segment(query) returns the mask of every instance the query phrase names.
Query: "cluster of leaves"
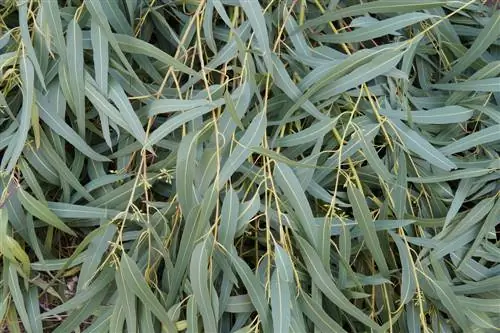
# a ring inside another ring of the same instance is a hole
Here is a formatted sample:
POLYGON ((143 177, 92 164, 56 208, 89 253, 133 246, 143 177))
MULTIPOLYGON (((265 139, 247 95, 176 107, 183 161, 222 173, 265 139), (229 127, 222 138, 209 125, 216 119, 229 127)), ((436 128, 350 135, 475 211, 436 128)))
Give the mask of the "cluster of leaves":
POLYGON ((500 13, 491 1, 403 0, 354 1, 316 0, 18 0, 0 1, 0 149, 1 153, 0 246, 0 328, 12 332, 314 332, 491 332, 500 326, 500 258, 498 228, 500 221, 500 13))

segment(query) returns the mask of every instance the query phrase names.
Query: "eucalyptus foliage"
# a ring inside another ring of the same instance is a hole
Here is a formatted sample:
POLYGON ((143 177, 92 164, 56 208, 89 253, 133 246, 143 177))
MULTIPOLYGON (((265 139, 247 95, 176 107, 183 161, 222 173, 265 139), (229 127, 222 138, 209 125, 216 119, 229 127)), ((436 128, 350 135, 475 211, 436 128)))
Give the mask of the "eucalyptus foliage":
POLYGON ((1 154, 0 245, 0 330, 11 332, 367 332, 494 332, 500 325, 500 258, 498 229, 500 221, 500 11, 494 1, 462 0, 345 0, 5 0, 0 2, 0 146, 1 154))

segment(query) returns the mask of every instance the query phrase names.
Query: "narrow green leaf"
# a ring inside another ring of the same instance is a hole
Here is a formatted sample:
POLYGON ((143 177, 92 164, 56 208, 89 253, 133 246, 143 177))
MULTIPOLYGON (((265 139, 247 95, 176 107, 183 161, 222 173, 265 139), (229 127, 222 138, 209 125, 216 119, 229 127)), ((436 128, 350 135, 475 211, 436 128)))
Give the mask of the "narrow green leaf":
POLYGON ((473 114, 473 110, 456 105, 452 106, 447 106, 439 108, 430 109, 425 111, 421 110, 417 111, 401 112, 390 111, 381 109, 379 113, 393 119, 398 119, 412 122, 418 124, 450 124, 464 122, 470 119, 473 114))
MULTIPOLYGON (((345 76, 349 73, 365 64, 380 53, 389 52, 386 50, 373 51, 360 51, 355 53, 343 61, 333 66, 328 70, 321 73, 321 76, 312 81, 312 86, 306 90, 302 89, 304 92, 301 96, 288 111, 283 118, 287 119, 313 95, 326 86, 330 85, 337 80, 345 76)), ((365 82, 364 77, 362 82, 365 82)))
POLYGON ((65 123, 63 119, 51 113, 45 106, 47 104, 43 103, 37 103, 40 111, 40 118, 56 133, 62 137, 70 143, 77 149, 87 156, 97 161, 109 161, 108 158, 97 153, 69 126, 65 123))
POLYGON ((230 187, 228 191, 226 191, 226 195, 223 202, 221 210, 221 221, 218 232, 219 234, 219 242, 226 250, 230 249, 233 244, 237 228, 237 222, 240 206, 239 200, 237 195, 235 191, 230 187))
POLYGON ((125 312, 121 303, 122 301, 120 297, 117 297, 116 301, 114 305, 113 309, 109 322, 109 326, 108 330, 112 332, 123 332, 124 327, 125 323, 125 312))
POLYGON ((94 207, 98 207, 106 209, 110 209, 107 207, 111 207, 115 209, 125 209, 131 197, 133 201, 139 196, 143 194, 144 190, 142 184, 138 187, 134 178, 131 180, 96 199, 92 201, 90 201, 88 205, 94 207))
POLYGON ((325 269, 320 259, 312 247, 305 240, 300 237, 297 237, 301 253, 307 267, 312 280, 325 295, 332 302, 341 309, 367 326, 375 330, 380 330, 380 326, 372 320, 357 307, 351 303, 337 287, 330 274, 325 269))
POLYGON ((67 61, 69 82, 71 89, 77 122, 78 131, 81 137, 85 139, 85 97, 84 76, 81 74, 84 73, 84 56, 82 42, 82 32, 78 23, 74 19, 68 24, 67 41, 67 61))
POLYGON ((103 208, 69 204, 62 202, 55 202, 49 201, 46 206, 59 217, 66 219, 111 219, 121 213, 121 211, 113 209, 109 209, 103 208))
POLYGON ((314 324, 318 328, 323 332, 348 333, 324 311, 322 307, 309 296, 305 293, 301 292, 299 300, 300 307, 304 313, 314 324))
POLYGON ((210 101, 203 99, 188 100, 174 99, 160 99, 154 101, 147 105, 146 110, 149 117, 151 117, 159 114, 175 112, 176 111, 185 111, 194 109, 202 107, 206 107, 211 106, 214 108, 219 105, 213 105, 210 101))
POLYGON ((473 182, 473 178, 462 178, 459 183, 452 202, 447 212, 445 221, 444 228, 446 228, 459 211, 467 196, 471 186, 473 182))
POLYGON ((133 30, 130 24, 127 20, 122 10, 122 6, 120 6, 118 2, 111 1, 101 2, 102 7, 107 18, 109 22, 114 29, 116 31, 120 33, 131 35, 133 34, 133 30))
POLYGON ((425 0, 413 0, 402 2, 398 0, 382 0, 378 1, 374 1, 351 6, 339 10, 337 9, 331 10, 319 17, 305 22, 300 29, 304 29, 324 24, 329 22, 338 20, 345 17, 349 17, 361 15, 365 15, 367 13, 375 14, 394 13, 412 12, 420 10, 443 6, 446 5, 447 1, 425 0))
POLYGON ((58 3, 53 1, 42 1, 41 4, 44 15, 43 17, 47 19, 48 29, 53 37, 55 46, 57 51, 62 58, 65 59, 66 53, 66 49, 64 39, 63 30, 61 22, 61 14, 58 3))
POLYGON ((260 206, 260 199, 257 193, 248 201, 242 202, 240 206, 240 212, 238 218, 238 228, 236 234, 239 237, 244 231, 244 230, 252 218, 259 212, 260 206))
MULTIPOLYGON (((73 311, 78 312, 81 306, 92 300, 92 299, 97 297, 101 294, 105 293, 105 289, 110 287, 110 283, 113 279, 113 271, 109 268, 100 273, 95 280, 88 289, 82 291, 76 294, 70 299, 63 303, 49 310, 42 313, 42 318, 49 318, 54 315, 69 311, 73 311)), ((87 318, 85 316, 82 320, 87 318)))
POLYGON ((72 331, 78 327, 88 318, 92 315, 95 310, 101 303, 104 299, 107 293, 104 292, 99 293, 89 300, 80 308, 76 311, 73 311, 54 331, 54 333, 64 333, 72 331))
POLYGON ((436 183, 461 179, 466 178, 473 178, 482 176, 494 171, 490 169, 470 168, 469 169, 459 170, 453 171, 439 175, 434 176, 414 177, 409 177, 406 179, 410 182, 422 184, 436 183))
POLYGON ((32 64, 27 55, 23 54, 20 59, 20 70, 22 85, 23 99, 19 123, 19 127, 14 138, 9 145, 3 156, 2 161, 0 164, 0 169, 5 169, 6 172, 11 172, 14 168, 27 140, 28 132, 30 128, 30 121, 33 108, 37 106, 34 105, 34 69, 32 64))
POLYGON ((231 249, 228 254, 237 272, 246 288, 254 306, 260 317, 264 331, 268 332, 272 332, 272 322, 268 305, 266 300, 264 288, 245 262, 245 261, 235 254, 231 249))
POLYGON ((272 274, 271 281, 271 286, 270 290, 271 298, 272 315, 275 333, 285 333, 290 331, 291 319, 290 296, 290 288, 287 282, 281 279, 277 271, 272 274))
POLYGON ((399 137, 404 145, 404 148, 413 151, 432 164, 444 170, 448 171, 457 167, 457 166, 426 140, 416 132, 408 127, 398 120, 391 120, 392 123, 399 137))
POLYGON ((469 308, 481 311, 495 313, 500 313, 500 309, 498 307, 498 299, 490 299, 470 297, 462 296, 457 297, 461 305, 462 304, 469 308))
POLYGON ((377 175, 380 178, 384 181, 388 183, 392 183, 394 181, 394 177, 389 171, 386 166, 380 158, 375 148, 375 143, 367 141, 364 135, 358 131, 357 136, 359 137, 362 144, 362 150, 370 166, 377 175))
POLYGON ((202 242, 197 244, 194 249, 191 257, 190 268, 190 279, 193 290, 194 297, 203 320, 203 326, 206 331, 211 332, 217 332, 217 324, 213 308, 212 306, 210 292, 207 284, 210 282, 208 267, 209 261, 207 249, 207 241, 202 242))
POLYGON ((484 239, 488 232, 494 230, 495 226, 498 222, 498 218, 500 215, 500 200, 497 199, 496 203, 491 210, 486 218, 484 223, 478 233, 472 245, 471 245, 462 259, 460 264, 458 267, 459 271, 465 264, 474 254, 484 240, 484 239))
MULTIPOLYGON (((38 62, 35 51, 33 47, 29 31, 28 20, 28 11, 27 2, 21 2, 18 4, 19 22, 19 28, 20 28, 23 45, 26 49, 27 56, 29 57, 32 63, 38 79, 44 89, 46 89, 44 77, 42 70, 38 62)), ((6 35, 7 37, 10 35, 6 35)))
POLYGON ((28 291, 25 295, 25 300, 26 308, 32 331, 35 332, 43 332, 43 328, 42 323, 40 316, 40 305, 39 301, 38 288, 35 286, 31 286, 28 291))
POLYGON ((487 216, 494 206, 495 199, 491 197, 482 200, 471 208, 463 218, 457 223, 452 226, 452 229, 446 237, 442 242, 444 243, 451 240, 467 231, 471 230, 473 226, 479 223, 483 218, 487 216))
POLYGON ((143 303, 153 312, 160 322, 164 324, 168 330, 173 331, 175 330, 174 325, 171 321, 170 317, 164 307, 158 300, 155 294, 150 289, 148 285, 136 264, 127 254, 123 253, 120 264, 120 274, 122 274, 125 282, 125 286, 137 296, 140 300, 143 303))
POLYGON ((403 241, 402 237, 391 231, 389 233, 395 242, 398 249, 399 254, 399 258, 401 261, 401 268, 402 272, 401 277, 401 293, 400 300, 401 304, 406 304, 412 300, 414 296, 417 289, 417 283, 414 272, 416 268, 415 269, 414 263, 412 258, 411 249, 408 244, 403 241))
POLYGON ((176 164, 177 176, 175 181, 176 185, 179 204, 182 212, 187 217, 195 205, 199 203, 199 199, 194 188, 195 167, 196 163, 195 159, 198 142, 198 135, 195 133, 190 133, 183 137, 179 146, 176 164))
POLYGON ((468 309, 466 313, 467 317, 472 321, 472 323, 478 327, 493 330, 497 329, 496 325, 494 324, 492 320, 486 313, 482 312, 474 311, 470 309, 468 309))
MULTIPOLYGON (((483 67, 472 74, 467 80, 475 80, 496 77, 500 74, 500 61, 492 61, 487 64, 483 67)), ((467 98, 468 94, 467 92, 453 92, 449 97, 445 103, 451 105, 457 103, 467 98)), ((478 110, 488 107, 485 106, 480 106, 478 103, 473 106, 478 110)), ((469 106, 465 104, 464 106, 469 106)))
POLYGON ((104 14, 104 11, 99 0, 86 0, 85 3, 86 8, 102 29, 109 43, 118 56, 124 66, 125 66, 128 74, 138 81, 143 88, 142 80, 141 82, 125 56, 114 34, 113 34, 106 17, 104 14))
POLYGON ((89 253, 89 257, 84 261, 80 272, 77 289, 77 292, 84 289, 88 288, 91 282, 99 268, 102 258, 109 247, 114 236, 118 228, 113 224, 104 225, 104 229, 101 234, 97 235, 93 238, 88 246, 87 251, 89 253))
POLYGON ((213 27, 212 21, 213 23, 214 6, 212 1, 208 1, 205 8, 203 20, 203 31, 206 43, 210 50, 216 54, 217 52, 217 48, 216 43, 214 38, 213 27))
POLYGON ((347 189, 349 200, 352 205, 353 213, 355 219, 364 237, 366 244, 383 276, 389 277, 389 270, 374 224, 371 214, 361 191, 353 186, 352 183, 349 183, 347 189))
POLYGON ((154 58, 167 66, 171 66, 180 71, 198 77, 199 75, 196 71, 185 65, 178 60, 156 47, 151 44, 139 39, 130 36, 119 34, 114 34, 114 38, 115 38, 120 48, 125 52, 136 54, 140 54, 154 58))
POLYGON ((52 212, 43 204, 37 200, 32 196, 21 188, 19 188, 18 191, 19 195, 18 196, 22 204, 28 212, 42 220, 48 224, 53 226, 71 235, 76 236, 76 234, 62 221, 52 212))
POLYGON ((437 16, 424 13, 414 12, 393 17, 373 23, 366 27, 358 28, 352 31, 336 34, 332 34, 315 37, 318 41, 334 43, 349 43, 360 42, 380 37, 385 35, 392 34, 403 28, 407 27, 411 25, 431 18, 435 18, 437 16))
POLYGON ((174 116, 170 118, 161 125, 154 131, 151 134, 145 144, 146 148, 150 147, 156 144, 161 140, 184 124, 188 122, 204 115, 213 110, 214 107, 204 107, 192 109, 179 114, 174 116))
POLYGON ((22 158, 20 158, 19 161, 19 167, 23 175, 24 179, 28 185, 34 195, 37 199, 43 203, 46 203, 45 196, 44 192, 39 183, 35 174, 30 167, 26 161, 22 158))
POLYGON ((101 92, 97 89, 96 84, 88 73, 85 73, 85 89, 86 95, 96 109, 100 111, 116 124, 130 132, 132 132, 130 128, 118 111, 107 99, 101 92))
POLYGON ((283 155, 273 150, 268 149, 263 147, 254 147, 250 149, 251 151, 261 155, 266 156, 273 160, 287 165, 291 167, 301 168, 318 169, 327 170, 331 170, 331 168, 309 164, 301 162, 297 162, 294 160, 290 159, 283 155))
MULTIPOLYGON (((294 101, 299 100, 300 96, 304 93, 297 87, 289 76, 284 65, 278 57, 273 55, 272 59, 274 68, 273 73, 273 77, 276 85, 286 93, 288 97, 294 101)), ((307 112, 316 118, 320 120, 328 120, 328 117, 320 112, 309 100, 306 100, 302 106, 307 112)))
POLYGON ((297 215, 300 223, 300 226, 304 233, 307 240, 316 247, 318 239, 315 234, 311 223, 314 217, 310 206, 304 192, 301 188, 299 181, 291 169, 291 168, 284 164, 280 163, 276 163, 274 173, 277 184, 282 191, 297 215))
MULTIPOLYGON (((201 217, 203 208, 202 204, 192 207, 188 212, 184 212, 186 219, 186 223, 184 231, 180 239, 179 251, 175 263, 174 272, 169 281, 170 286, 169 287, 170 293, 167 299, 167 304, 174 304, 178 296, 177 293, 184 279, 190 260, 196 242, 200 236, 205 221, 201 217)), ((204 204, 211 199, 204 198, 204 204)))
POLYGON ((227 307, 226 311, 232 313, 246 313, 255 311, 255 307, 253 306, 252 301, 248 294, 243 294, 245 295, 230 296, 228 300, 227 307))
POLYGON ((192 297, 188 299, 187 306, 186 314, 187 320, 187 324, 186 333, 195 333, 199 332, 198 325, 198 314, 197 307, 195 301, 193 297, 192 297))
POLYGON ((154 320, 150 311, 146 306, 140 304, 139 309, 138 323, 139 325, 139 332, 153 332, 155 331, 154 324, 154 320))
POLYGON ((14 265, 19 269, 22 274, 25 274, 25 276, 29 276, 30 272, 30 259, 29 257, 23 248, 14 238, 7 235, 4 235, 1 239, 3 244, 0 248, 4 257, 5 257, 14 265))
POLYGON ((470 80, 462 82, 456 83, 433 84, 431 87, 436 89, 443 90, 456 91, 479 92, 500 92, 500 84, 498 83, 499 79, 497 78, 487 78, 489 79, 475 80, 470 80))
POLYGON ((263 10, 259 2, 253 1, 240 0, 239 2, 249 20, 258 42, 259 46, 262 50, 262 55, 266 64, 268 72, 272 73, 273 68, 273 64, 271 56, 271 51, 269 41, 269 35, 266 24, 263 10))
POLYGON ((439 280, 434 280, 432 281, 428 280, 429 284, 430 282, 436 295, 439 300, 449 312, 451 316, 456 322, 464 331, 470 331, 469 323, 465 314, 464 307, 460 307, 460 303, 448 284, 448 282, 439 280))
POLYGON ((404 53, 403 50, 397 50, 390 49, 385 52, 383 52, 375 57, 369 62, 358 67, 348 74, 328 84, 325 88, 321 89, 318 93, 314 95, 314 100, 320 100, 333 97, 348 90, 356 87, 390 71, 400 62, 404 53))
POLYGON ((465 54, 455 63, 451 69, 443 78, 440 82, 446 82, 460 74, 466 69, 487 50, 490 45, 495 42, 500 35, 500 11, 495 11, 482 30, 474 39, 474 41, 465 54))
POLYGON ((107 96, 108 90, 108 80, 109 58, 108 41, 102 29, 93 17, 91 20, 91 36, 93 51, 93 55, 95 74, 95 79, 100 92, 107 96))
POLYGON ((83 332, 84 333, 104 333, 108 330, 110 325, 109 322, 111 317, 112 311, 112 309, 107 309, 109 310, 104 311, 98 316, 93 321, 91 325, 86 328, 83 332))
POLYGON ((492 209, 494 202, 494 198, 488 198, 482 200, 476 205, 455 225, 451 227, 452 229, 436 244, 433 252, 433 256, 438 259, 448 254, 457 250, 466 244, 475 239, 479 228, 477 225, 492 209))
POLYGON ((282 247, 275 243, 275 261, 277 268, 277 272, 279 279, 280 279, 286 282, 293 282, 293 268, 294 266, 291 259, 289 255, 282 247))
MULTIPOLYGON (((242 118, 238 115, 238 111, 234 102, 231 96, 226 92, 225 91, 224 98, 226 106, 225 111, 227 110, 231 118, 231 120, 234 124, 238 126, 239 129, 244 130, 244 126, 240 118, 242 118)), ((219 121, 222 122, 222 120, 219 121)))
POLYGON ((232 152, 222 167, 217 182, 217 188, 221 189, 227 181, 246 159, 250 153, 250 148, 259 145, 262 138, 265 133, 267 120, 265 112, 260 112, 252 121, 232 152))
POLYGON ((87 190, 82 186, 77 178, 73 173, 66 165, 66 164, 55 151, 52 146, 50 142, 42 130, 41 141, 42 145, 40 150, 42 150, 48 161, 56 169, 62 181, 63 180, 73 187, 73 188, 85 198, 90 201, 94 199, 87 190))
POLYGON ((344 289, 347 283, 349 274, 354 274, 349 264, 349 258, 351 258, 352 248, 352 236, 350 231, 350 227, 341 218, 340 220, 341 224, 339 234, 339 252, 341 260, 339 267, 338 276, 338 285, 340 290, 344 289))
POLYGON ((454 142, 440 149, 441 152, 446 155, 450 155, 459 152, 465 151, 474 147, 485 144, 493 142, 500 141, 500 125, 494 125, 473 133, 461 138, 454 142))
POLYGON ((109 93, 110 97, 113 102, 117 107, 124 121, 130 129, 133 136, 142 144, 144 144, 146 139, 146 134, 142 125, 138 117, 128 99, 128 98, 123 89, 116 80, 111 80, 109 83, 109 93))
POLYGON ((323 120, 319 121, 313 125, 303 130, 296 133, 290 134, 280 138, 276 140, 276 145, 280 147, 291 147, 296 146, 310 142, 314 141, 323 136, 330 131, 332 131, 340 117, 340 115, 327 121, 323 120))
MULTIPOLYGON (((17 312, 22 322, 24 327, 28 333, 33 332, 31 327, 29 318, 28 313, 26 309, 26 305, 24 301, 25 298, 22 291, 20 286, 16 269, 14 264, 9 264, 7 272, 8 276, 3 276, 3 278, 7 280, 7 284, 15 306, 17 312)), ((6 270, 3 271, 6 272, 6 270)))
POLYGON ((128 288, 124 275, 122 270, 117 270, 115 274, 115 279, 117 287, 118 294, 120 298, 125 314, 126 314, 125 319, 127 328, 127 332, 132 333, 137 332, 137 315, 136 310, 137 306, 136 303, 136 298, 132 290, 128 288))

